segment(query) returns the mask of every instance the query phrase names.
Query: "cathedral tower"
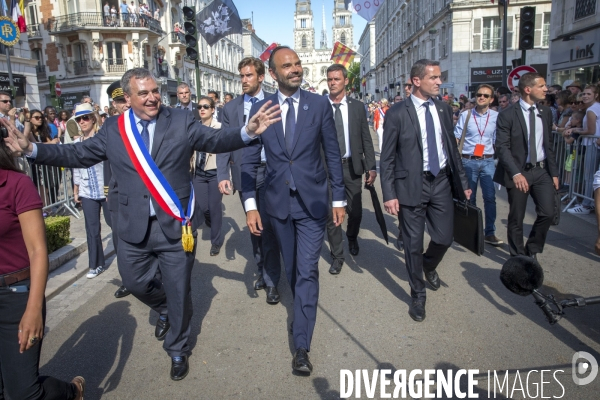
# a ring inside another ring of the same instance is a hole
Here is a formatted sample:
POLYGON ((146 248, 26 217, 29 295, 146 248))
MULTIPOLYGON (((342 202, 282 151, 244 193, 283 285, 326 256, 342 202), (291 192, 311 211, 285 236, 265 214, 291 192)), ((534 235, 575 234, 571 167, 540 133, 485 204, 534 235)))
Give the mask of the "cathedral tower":
POLYGON ((338 41, 347 46, 352 48, 354 47, 352 17, 352 11, 349 11, 345 6, 345 0, 334 0, 333 19, 333 44, 338 41))
POLYGON ((315 47, 315 35, 313 23, 313 17, 310 0, 296 0, 296 9, 294 15, 294 50, 297 52, 305 52, 312 51, 315 47))

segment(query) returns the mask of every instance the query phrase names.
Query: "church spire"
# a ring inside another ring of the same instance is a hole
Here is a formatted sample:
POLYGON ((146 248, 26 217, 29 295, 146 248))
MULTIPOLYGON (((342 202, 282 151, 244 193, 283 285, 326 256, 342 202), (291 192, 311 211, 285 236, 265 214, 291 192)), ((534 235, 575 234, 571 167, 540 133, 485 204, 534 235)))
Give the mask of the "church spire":
POLYGON ((327 49, 328 47, 328 43, 326 27, 325 8, 323 3, 322 8, 322 26, 321 37, 320 48, 323 49, 327 49))

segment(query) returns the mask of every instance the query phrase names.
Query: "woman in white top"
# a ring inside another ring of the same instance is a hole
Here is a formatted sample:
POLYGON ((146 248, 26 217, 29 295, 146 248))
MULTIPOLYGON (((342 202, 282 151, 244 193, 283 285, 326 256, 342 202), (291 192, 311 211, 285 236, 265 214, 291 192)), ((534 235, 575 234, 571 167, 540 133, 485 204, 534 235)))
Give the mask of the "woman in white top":
MULTIPOLYGON (((104 178, 103 163, 101 162, 89 168, 73 168, 74 194, 75 202, 81 204, 85 217, 85 224, 87 239, 89 259, 89 271, 87 278, 94 278, 105 270, 105 262, 101 234, 100 214, 101 208, 105 216, 109 214, 106 198, 104 194, 104 178)), ((97 117, 90 104, 82 103, 76 107, 73 118, 79 125, 82 136, 76 138, 75 142, 85 141, 93 137, 98 130, 97 117)))
MULTIPOLYGON (((586 110, 582 128, 572 128, 565 131, 565 135, 571 136, 572 134, 600 136, 600 91, 597 85, 587 85, 582 93, 582 98, 583 104, 586 110)), ((598 154, 596 140, 592 138, 584 138, 581 142, 584 148, 583 157, 583 185, 576 185, 575 189, 580 193, 583 191, 583 195, 592 199, 593 182, 594 176, 598 166, 598 154)), ((566 211, 573 214, 589 214, 595 210, 593 201, 587 198, 582 201, 581 205, 576 206, 566 211)))
MULTIPOLYGON (((195 152, 192 158, 192 172, 194 189, 198 207, 204 215, 206 223, 211 229, 211 246, 210 255, 215 256, 220 253, 220 248, 223 243, 223 238, 221 233, 222 221, 222 193, 218 190, 216 154, 208 153, 195 152)), ((209 97, 203 96, 198 100, 198 106, 201 123, 212 128, 220 129, 221 125, 214 117, 215 109, 215 103, 213 99, 209 97)))

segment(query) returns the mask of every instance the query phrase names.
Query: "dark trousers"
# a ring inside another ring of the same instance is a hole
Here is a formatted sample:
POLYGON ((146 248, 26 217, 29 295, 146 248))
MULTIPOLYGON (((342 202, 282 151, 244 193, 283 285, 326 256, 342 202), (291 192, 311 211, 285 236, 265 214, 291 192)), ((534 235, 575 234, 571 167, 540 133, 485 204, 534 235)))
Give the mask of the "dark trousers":
POLYGON ((507 236, 511 256, 522 255, 532 255, 542 252, 546 239, 547 233, 551 225, 554 214, 554 190, 552 178, 544 168, 537 167, 523 172, 523 176, 526 178, 529 185, 529 190, 526 194, 515 188, 507 189, 509 205, 509 211, 507 229, 507 236), (526 244, 524 246, 523 231, 523 220, 526 212, 527 202, 530 193, 536 206, 536 211, 537 217, 533 225, 526 244))
POLYGON ((194 263, 197 242, 195 239, 193 252, 187 253, 183 250, 181 239, 173 240, 166 238, 161 229, 159 222, 155 219, 151 219, 149 228, 145 238, 141 243, 137 244, 128 243, 120 238, 119 249, 117 255, 119 270, 125 287, 130 290, 133 295, 161 315, 167 315, 171 326, 165 338, 163 346, 170 357, 190 355, 188 340, 190 333, 190 320, 192 316, 191 288, 190 283, 192 268, 194 263))
POLYGON ((405 251, 405 260, 411 288, 411 298, 426 298, 425 283, 423 276, 423 271, 430 272, 436 269, 453 240, 453 230, 454 208, 449 177, 442 171, 435 177, 423 175, 423 188, 421 196, 421 205, 415 206, 401 205, 401 212, 402 234, 405 251), (427 251, 423 254, 425 221, 427 225, 429 234, 431 238, 427 251))
MULTIPOLYGON (((346 210, 348 215, 346 234, 349 241, 356 241, 358 236, 362 219, 362 175, 357 175, 354 171, 351 160, 343 164, 344 181, 347 204, 346 210)), ((331 211, 327 222, 327 232, 330 245, 331 254, 333 259, 345 260, 344 259, 342 233, 342 229, 341 225, 337 226, 333 223, 333 215, 331 211)))
POLYGON ((287 218, 282 220, 271 217, 271 222, 282 253, 288 280, 290 284, 293 296, 294 317, 292 325, 294 345, 296 349, 304 348, 309 351, 315 324, 319 291, 318 270, 318 263, 324 238, 327 216, 320 219, 314 219, 309 213, 299 194, 295 192, 290 192, 290 213, 287 218))
MULTIPOLYGON (((0 399, 8 398, 13 400, 44 399, 69 400, 75 398, 77 389, 74 384, 65 382, 52 377, 38 375, 41 347, 41 342, 23 353, 19 353, 18 333, 20 321, 26 309, 29 293, 15 293, 6 288, 0 288, 0 399)), ((45 323, 45 304, 41 314, 45 323)))
POLYGON ((105 261, 102 243, 100 219, 100 213, 101 209, 105 216, 109 215, 108 206, 106 199, 98 200, 85 198, 81 198, 82 207, 85 217, 85 223, 89 260, 89 268, 94 269, 100 266, 105 267, 105 261))
POLYGON ((195 175, 193 181, 194 188, 197 204, 201 211, 204 215, 206 220, 210 221, 211 237, 211 244, 220 246, 223 244, 222 231, 222 221, 223 217, 222 204, 222 195, 218 188, 218 183, 216 175, 210 177, 195 175))
MULTIPOLYGON (((266 211, 266 204, 265 195, 266 189, 264 182, 265 166, 260 166, 257 171, 257 187, 255 200, 261 219, 263 230, 260 237, 250 233, 253 250, 253 255, 258 268, 258 275, 263 277, 267 286, 276 288, 279 282, 281 273, 280 252, 276 237, 271 224, 270 218, 266 211)), ((241 200, 241 193, 239 191, 241 200)), ((244 205, 242 200, 242 207, 244 205)))

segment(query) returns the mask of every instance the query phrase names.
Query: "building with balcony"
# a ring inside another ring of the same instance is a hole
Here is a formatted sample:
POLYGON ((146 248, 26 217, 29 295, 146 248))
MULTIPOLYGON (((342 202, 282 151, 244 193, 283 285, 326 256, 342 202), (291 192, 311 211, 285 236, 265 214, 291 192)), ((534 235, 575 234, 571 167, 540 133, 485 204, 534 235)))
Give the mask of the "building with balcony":
POLYGON ((596 43, 600 43, 600 13, 598 9, 598 0, 554 0, 550 28, 550 57, 549 66, 552 83, 564 86, 574 80, 578 80, 583 84, 598 83, 600 79, 600 51, 596 43))
MULTIPOLYGON (((498 4, 493 4, 488 0, 387 0, 382 4, 375 17, 376 53, 376 99, 391 98, 397 93, 402 93, 402 83, 409 80, 411 66, 419 59, 428 58, 440 61, 444 91, 456 94, 472 94, 478 84, 487 83, 495 87, 502 85, 502 21, 498 4)), ((511 60, 520 58, 521 52, 518 48, 520 9, 525 6, 536 6, 536 15, 534 49, 526 52, 526 64, 532 66, 547 77, 551 0, 511 0, 509 4, 507 25, 508 35, 507 70, 511 71, 511 60)))

